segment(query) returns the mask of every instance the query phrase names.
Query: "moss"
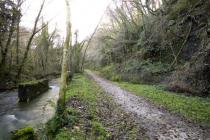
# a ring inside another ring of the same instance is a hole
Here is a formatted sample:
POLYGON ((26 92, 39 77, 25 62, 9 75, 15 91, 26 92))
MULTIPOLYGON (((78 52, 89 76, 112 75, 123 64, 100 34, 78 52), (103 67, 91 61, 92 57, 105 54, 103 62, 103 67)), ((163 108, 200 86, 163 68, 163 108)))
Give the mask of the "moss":
POLYGON ((24 127, 26 128, 22 128, 17 130, 13 132, 12 133, 12 140, 33 140, 34 138, 34 129, 31 127, 24 127))

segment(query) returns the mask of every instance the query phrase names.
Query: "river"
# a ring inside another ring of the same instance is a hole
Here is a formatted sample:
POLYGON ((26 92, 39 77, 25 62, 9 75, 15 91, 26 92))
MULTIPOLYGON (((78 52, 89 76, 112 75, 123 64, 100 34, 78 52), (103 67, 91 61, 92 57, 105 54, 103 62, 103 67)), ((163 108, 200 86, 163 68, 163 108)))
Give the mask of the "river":
POLYGON ((31 126, 36 127, 41 125, 45 123, 51 118, 52 118, 55 112, 55 108, 59 95, 59 80, 57 79, 55 80, 50 81, 49 86, 50 84, 50 89, 46 92, 30 102, 31 103, 19 103, 18 100, 18 94, 17 90, 11 91, 1 92, 0 95, 0 140, 6 140, 10 139, 9 132, 14 130, 25 126, 31 126))

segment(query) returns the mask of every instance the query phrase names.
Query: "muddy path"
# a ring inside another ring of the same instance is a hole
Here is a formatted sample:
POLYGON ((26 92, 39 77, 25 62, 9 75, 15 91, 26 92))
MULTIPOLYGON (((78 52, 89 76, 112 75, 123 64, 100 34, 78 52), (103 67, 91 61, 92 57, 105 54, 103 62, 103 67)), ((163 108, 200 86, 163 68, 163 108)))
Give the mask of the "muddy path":
POLYGON ((137 118, 140 125, 147 131, 146 133, 150 139, 167 140, 187 140, 185 139, 194 140, 204 140, 208 139, 207 132, 204 131, 200 126, 196 126, 168 112, 153 105, 147 101, 143 98, 135 95, 130 92, 127 91, 114 84, 113 82, 106 80, 102 78, 90 71, 86 71, 87 74, 94 79, 99 86, 107 93, 111 95, 115 102, 119 104, 125 112, 131 113, 135 115, 136 115, 137 118))

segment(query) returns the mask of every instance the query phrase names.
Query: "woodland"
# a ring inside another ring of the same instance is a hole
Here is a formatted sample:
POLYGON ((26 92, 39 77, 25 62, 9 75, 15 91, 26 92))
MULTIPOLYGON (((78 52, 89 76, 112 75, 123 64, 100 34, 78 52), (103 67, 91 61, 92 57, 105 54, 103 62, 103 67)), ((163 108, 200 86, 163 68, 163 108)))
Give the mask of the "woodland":
MULTIPOLYGON (((44 95, 47 91, 53 91, 52 81, 56 79, 59 83, 58 97, 53 101, 49 99, 43 105, 41 111, 46 112, 47 105, 55 112, 46 122, 34 124, 27 120, 22 126, 8 132, 9 137, 0 137, 0 139, 25 140, 141 140, 170 139, 174 140, 197 139, 206 140, 210 138, 210 31, 210 0, 112 0, 105 10, 93 32, 83 41, 79 41, 79 31, 72 33, 71 8, 71 0, 65 0, 66 14, 66 35, 62 36, 55 26, 54 31, 49 30, 50 21, 45 20, 42 16, 42 12, 48 3, 43 0, 31 29, 20 25, 23 15, 22 6, 27 0, 0 0, 0 106, 4 104, 2 95, 15 91, 16 95, 20 97, 20 87, 25 88, 24 94, 40 94, 43 85, 42 80, 49 81, 50 87, 45 88, 44 95)), ((38 105, 34 103, 42 100, 40 95, 34 102, 27 99, 23 106, 38 105)), ((4 118, 3 105, 0 109, 0 119, 4 118)), ((17 100, 17 107, 20 112, 22 103, 17 100)), ((13 115, 18 119, 19 115, 13 115)), ((55 94, 49 96, 55 97, 55 94)))

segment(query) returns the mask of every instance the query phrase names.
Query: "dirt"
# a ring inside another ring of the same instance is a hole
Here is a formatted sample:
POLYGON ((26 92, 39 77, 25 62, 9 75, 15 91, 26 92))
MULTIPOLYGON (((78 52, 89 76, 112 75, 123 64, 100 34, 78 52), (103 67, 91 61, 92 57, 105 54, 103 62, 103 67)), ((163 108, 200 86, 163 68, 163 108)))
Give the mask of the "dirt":
POLYGON ((210 139, 209 135, 207 137, 207 132, 204 130, 198 125, 193 124, 187 121, 182 118, 171 113, 158 107, 154 106, 154 105, 143 98, 135 95, 123 89, 111 82, 102 78, 90 71, 86 71, 87 74, 94 79, 99 86, 107 93, 112 96, 115 102, 119 104, 124 111, 131 114, 136 116, 137 120, 139 123, 146 131, 147 136, 151 139, 166 140, 178 140, 176 139, 183 140, 200 140, 198 139, 203 140, 210 139))

